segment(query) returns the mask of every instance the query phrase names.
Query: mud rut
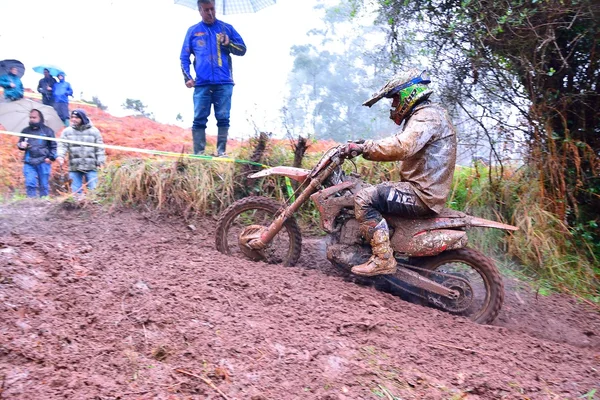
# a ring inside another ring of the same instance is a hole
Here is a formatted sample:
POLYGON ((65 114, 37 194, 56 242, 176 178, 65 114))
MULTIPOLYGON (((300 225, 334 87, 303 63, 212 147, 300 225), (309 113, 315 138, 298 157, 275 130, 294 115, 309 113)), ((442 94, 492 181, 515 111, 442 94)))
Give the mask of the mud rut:
POLYGON ((326 263, 319 239, 305 239, 300 265, 293 268, 234 260, 214 251, 214 219, 196 221, 194 231, 179 219, 158 218, 130 211, 107 211, 91 205, 71 211, 50 202, 26 202, 0 207, 0 399, 393 399, 549 399, 577 398, 600 386, 600 314, 566 296, 537 297, 521 283, 506 277, 508 289, 505 306, 494 326, 479 326, 469 321, 401 301, 391 295, 352 283, 326 263))

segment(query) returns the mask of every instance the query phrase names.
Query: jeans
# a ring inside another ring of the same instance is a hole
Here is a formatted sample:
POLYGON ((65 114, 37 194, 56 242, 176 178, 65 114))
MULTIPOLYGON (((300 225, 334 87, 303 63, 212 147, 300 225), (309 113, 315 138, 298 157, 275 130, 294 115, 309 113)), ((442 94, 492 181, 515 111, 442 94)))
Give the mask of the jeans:
POLYGON ((82 193, 83 180, 84 176, 86 181, 86 186, 88 190, 94 190, 97 185, 97 171, 88 171, 84 172, 80 171, 72 171, 68 173, 71 180, 71 188, 73 193, 82 193))
POLYGON ((218 127, 229 127, 230 123, 230 116, 231 102, 233 87, 232 83, 224 85, 218 85, 196 86, 193 94, 194 104, 194 119, 192 129, 205 129, 207 121, 211 111, 211 105, 214 105, 215 115, 218 127))
POLYGON ((38 165, 34 165, 27 163, 24 164, 23 171, 25 179, 26 193, 27 197, 37 197, 39 189, 39 197, 48 196, 49 192, 49 178, 51 169, 51 165, 45 162, 38 165))
POLYGON ((53 106, 57 113, 60 119, 64 122, 66 126, 68 126, 70 117, 69 111, 69 107, 68 103, 54 102, 53 106))

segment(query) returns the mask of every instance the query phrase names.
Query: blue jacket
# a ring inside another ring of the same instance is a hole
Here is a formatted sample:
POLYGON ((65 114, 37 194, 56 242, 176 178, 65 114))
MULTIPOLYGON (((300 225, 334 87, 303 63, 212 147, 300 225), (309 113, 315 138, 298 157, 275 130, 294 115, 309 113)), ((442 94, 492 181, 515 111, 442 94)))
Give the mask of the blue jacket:
POLYGON ((73 91, 69 82, 59 80, 53 87, 53 93, 54 101, 58 103, 68 103, 68 96, 73 96, 73 91))
POLYGON ((5 98, 12 101, 17 100, 23 98, 24 92, 23 83, 22 85, 21 79, 17 76, 9 73, 0 77, 0 84, 4 89, 4 94, 5 98), (14 88, 10 87, 11 82, 15 84, 14 88))
MULTIPOLYGON (((25 151, 24 162, 29 164, 36 165, 42 164, 47 157, 53 162, 57 156, 57 142, 40 139, 36 139, 21 137, 19 143, 26 141, 29 143, 29 147, 25 151)), ((33 128, 29 126, 22 130, 21 132, 26 134, 42 136, 51 138, 55 137, 54 131, 45 125, 41 124, 40 128, 33 128)))
POLYGON ((232 72, 232 65, 231 54, 241 56, 246 53, 246 47, 241 37, 233 27, 229 24, 216 20, 211 26, 201 22, 188 29, 182 48, 180 57, 182 72, 186 81, 193 79, 190 73, 191 55, 194 54, 195 86, 203 86, 215 84, 234 84, 232 72), (217 45, 217 36, 220 32, 228 35, 230 42, 228 46, 217 45))

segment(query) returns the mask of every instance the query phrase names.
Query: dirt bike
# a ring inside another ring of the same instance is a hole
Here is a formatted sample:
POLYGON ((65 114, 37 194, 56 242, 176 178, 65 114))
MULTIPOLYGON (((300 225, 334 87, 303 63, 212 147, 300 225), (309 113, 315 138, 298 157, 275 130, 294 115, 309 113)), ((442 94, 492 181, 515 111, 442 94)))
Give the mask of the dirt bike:
MULTIPOLYGON (((299 227, 293 216, 309 198, 313 200, 320 214, 320 226, 327 234, 327 259, 335 265, 347 269, 367 261, 371 254, 371 249, 361 236, 358 222, 354 216, 354 196, 367 185, 356 172, 345 174, 341 167, 348 157, 339 145, 329 149, 312 170, 280 166, 254 173, 249 177, 284 176, 299 182, 298 195, 292 204, 285 206, 270 198, 254 196, 244 198, 233 203, 219 216, 216 233, 216 247, 221 253, 269 263, 280 263, 290 267, 296 264, 300 256, 302 240, 299 227)), ((428 217, 412 218, 384 215, 390 228, 390 241, 399 265, 395 275, 382 275, 370 279, 389 288, 406 293, 424 305, 431 306, 453 314, 465 316, 478 323, 490 323, 497 317, 503 302, 504 292, 502 279, 493 261, 478 251, 467 247, 466 228, 483 227, 517 231, 517 227, 467 215, 461 212, 445 209, 441 213, 428 217)))

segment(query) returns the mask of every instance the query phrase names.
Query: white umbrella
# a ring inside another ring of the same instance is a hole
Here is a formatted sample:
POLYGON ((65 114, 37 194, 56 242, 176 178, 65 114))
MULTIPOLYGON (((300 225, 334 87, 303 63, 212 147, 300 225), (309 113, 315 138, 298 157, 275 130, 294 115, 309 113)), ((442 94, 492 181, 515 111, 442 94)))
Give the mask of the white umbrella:
MULTIPOLYGON (((265 7, 275 4, 277 0, 215 0, 215 7, 217 16, 220 15, 224 15, 248 13, 254 13, 265 7)), ((198 10, 197 1, 195 0, 174 0, 174 4, 179 4, 193 9, 198 10)))
POLYGON ((37 109, 44 115, 44 124, 54 130, 55 133, 65 127, 54 108, 32 100, 23 98, 17 101, 0 103, 0 123, 8 131, 19 133, 29 125, 29 114, 32 109, 37 109))

